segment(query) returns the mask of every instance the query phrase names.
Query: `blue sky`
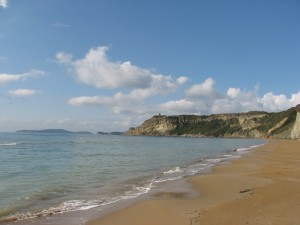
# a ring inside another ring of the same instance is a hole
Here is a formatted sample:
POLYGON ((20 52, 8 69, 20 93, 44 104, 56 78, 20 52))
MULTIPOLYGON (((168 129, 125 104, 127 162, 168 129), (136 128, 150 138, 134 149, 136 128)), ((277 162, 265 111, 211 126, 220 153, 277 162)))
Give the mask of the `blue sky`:
POLYGON ((281 111, 300 103, 300 2, 296 0, 252 0, 227 0, 188 1, 170 0, 85 0, 42 0, 36 1, 0 0, 0 131, 14 131, 20 129, 62 128, 71 130, 108 131, 122 131, 139 124, 150 117, 159 113, 168 115, 185 114, 194 114, 201 115, 214 113, 243 112, 252 110, 281 111))

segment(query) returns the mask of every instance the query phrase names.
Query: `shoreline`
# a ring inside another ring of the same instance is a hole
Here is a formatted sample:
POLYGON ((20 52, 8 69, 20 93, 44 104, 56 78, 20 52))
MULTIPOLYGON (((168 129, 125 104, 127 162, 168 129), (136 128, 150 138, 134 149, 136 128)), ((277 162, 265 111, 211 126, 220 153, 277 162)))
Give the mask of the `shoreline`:
POLYGON ((212 172, 207 174, 201 174, 186 178, 193 188, 200 193, 200 196, 191 198, 186 197, 186 193, 176 192, 165 192, 157 193, 150 198, 134 204, 128 207, 104 216, 93 221, 88 222, 87 225, 140 224, 149 225, 160 225, 170 224, 174 225, 197 224, 205 225, 214 224, 251 224, 255 225, 276 224, 297 224, 300 220, 300 216, 298 212, 300 208, 300 169, 299 165, 300 159, 300 141, 296 140, 278 140, 268 139, 266 144, 254 149, 246 155, 241 158, 231 160, 230 163, 215 166, 212 172))
MULTIPOLYGON (((154 175, 149 176, 152 179, 142 180, 137 186, 133 186, 132 190, 121 195, 114 199, 110 202, 106 201, 99 204, 97 198, 93 198, 94 200, 86 200, 89 202, 85 202, 79 197, 73 197, 70 202, 65 200, 57 207, 42 207, 35 211, 28 213, 20 214, 24 219, 15 220, 16 217, 9 217, 0 221, 5 224, 20 224, 33 225, 48 224, 57 225, 62 223, 70 225, 74 225, 85 224, 89 221, 102 217, 125 208, 136 203, 151 199, 158 199, 160 198, 169 199, 174 197, 179 198, 192 198, 200 194, 190 186, 192 184, 187 182, 187 178, 197 174, 210 173, 212 168, 219 164, 225 164, 248 153, 252 149, 266 143, 266 141, 261 140, 243 139, 232 143, 221 139, 215 140, 203 139, 216 148, 209 148, 201 147, 204 153, 199 156, 192 151, 187 157, 189 160, 186 164, 175 163, 171 160, 173 165, 165 167, 154 175), (70 211, 64 211, 65 207, 74 206, 78 209, 65 208, 70 211), (219 146, 221 142, 224 146, 219 146), (131 192, 133 190, 139 192, 131 192)), ((200 143, 195 139, 197 150, 203 144, 201 139, 200 143)), ((177 154, 173 154, 173 159, 177 162, 177 154)), ((188 143, 195 142, 189 140, 188 143)))

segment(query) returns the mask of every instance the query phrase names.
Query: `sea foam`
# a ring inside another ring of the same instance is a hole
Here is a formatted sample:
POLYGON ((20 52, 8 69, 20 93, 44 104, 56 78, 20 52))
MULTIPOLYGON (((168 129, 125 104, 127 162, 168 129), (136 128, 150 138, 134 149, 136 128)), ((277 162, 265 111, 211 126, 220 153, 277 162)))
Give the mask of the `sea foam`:
POLYGON ((19 144, 14 142, 12 143, 0 143, 0 146, 15 146, 19 144))

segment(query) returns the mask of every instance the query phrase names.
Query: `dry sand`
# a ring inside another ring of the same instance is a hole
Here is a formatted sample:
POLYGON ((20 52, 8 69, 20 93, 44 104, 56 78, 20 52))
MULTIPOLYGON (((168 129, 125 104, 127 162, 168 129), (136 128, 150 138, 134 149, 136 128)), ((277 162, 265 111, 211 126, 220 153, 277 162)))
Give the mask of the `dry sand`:
POLYGON ((268 140, 269 144, 263 146, 255 150, 245 157, 234 161, 230 164, 217 166, 212 173, 193 177, 188 179, 192 184, 195 189, 201 193, 200 197, 192 198, 185 197, 185 193, 161 193, 157 195, 150 200, 137 203, 131 207, 112 213, 97 220, 91 222, 87 225, 204 225, 240 225, 244 224, 253 225, 300 225, 300 141, 278 140, 268 140))

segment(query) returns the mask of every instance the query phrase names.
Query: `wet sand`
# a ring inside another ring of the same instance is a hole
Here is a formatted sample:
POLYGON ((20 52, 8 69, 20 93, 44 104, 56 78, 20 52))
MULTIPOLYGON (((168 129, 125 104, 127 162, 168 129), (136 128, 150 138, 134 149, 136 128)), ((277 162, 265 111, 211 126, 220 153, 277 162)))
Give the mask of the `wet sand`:
POLYGON ((270 224, 275 225, 300 225, 300 141, 280 140, 268 140, 269 143, 254 150, 244 158, 235 160, 228 164, 215 167, 212 173, 195 176, 187 179, 200 194, 199 197, 191 198, 187 197, 189 193, 173 192, 167 192, 157 193, 149 200, 137 203, 129 207, 105 216, 87 224, 90 225, 199 225, 240 225, 244 224, 253 225, 266 225, 270 224))

